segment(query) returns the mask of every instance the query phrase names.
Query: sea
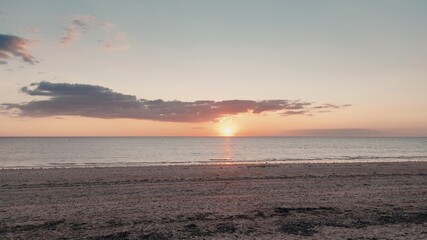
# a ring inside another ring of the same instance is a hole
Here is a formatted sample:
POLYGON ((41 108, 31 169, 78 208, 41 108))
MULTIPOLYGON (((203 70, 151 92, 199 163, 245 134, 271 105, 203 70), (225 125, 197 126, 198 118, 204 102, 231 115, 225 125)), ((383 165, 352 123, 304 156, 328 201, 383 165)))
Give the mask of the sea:
POLYGON ((296 137, 0 137, 0 169, 17 168, 71 168, 94 167, 122 167, 137 166, 182 165, 231 164, 266 164, 289 163, 323 163, 370 162, 427 161, 427 138, 370 138, 296 137))

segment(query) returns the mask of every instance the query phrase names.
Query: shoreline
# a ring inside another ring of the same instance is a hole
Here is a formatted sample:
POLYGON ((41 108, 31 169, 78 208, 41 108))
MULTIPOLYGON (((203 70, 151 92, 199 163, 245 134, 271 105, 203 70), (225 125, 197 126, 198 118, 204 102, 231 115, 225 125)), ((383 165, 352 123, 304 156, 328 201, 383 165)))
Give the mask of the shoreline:
POLYGON ((259 239, 295 239, 308 238, 349 239, 366 238, 421 239, 427 237, 427 162, 388 162, 384 163, 260 164, 160 166, 90 168, 6 169, 0 172, 0 238, 9 239, 23 238, 112 239, 259 239))
POLYGON ((212 163, 189 163, 191 162, 185 163, 155 163, 143 162, 127 163, 123 165, 110 165, 106 164, 102 165, 88 164, 78 165, 74 163, 62 163, 66 166, 58 166, 62 164, 51 164, 52 166, 20 166, 0 167, 0 171, 7 170, 27 170, 50 169, 70 169, 103 168, 129 168, 152 167, 163 167, 186 166, 225 166, 234 165, 238 166, 253 165, 277 165, 300 164, 355 164, 386 163, 423 163, 427 163, 427 158, 423 157, 403 158, 398 157, 394 158, 390 157, 391 158, 365 159, 350 160, 346 159, 320 160, 288 160, 262 161, 264 160, 256 161, 219 161, 213 160, 212 163))

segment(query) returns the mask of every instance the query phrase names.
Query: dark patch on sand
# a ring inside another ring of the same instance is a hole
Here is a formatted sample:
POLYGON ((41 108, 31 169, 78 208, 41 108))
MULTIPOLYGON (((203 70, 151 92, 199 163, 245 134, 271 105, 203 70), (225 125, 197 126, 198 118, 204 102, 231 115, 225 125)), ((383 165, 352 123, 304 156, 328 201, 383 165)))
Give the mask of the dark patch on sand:
POLYGON ((345 240, 392 240, 389 238, 385 238, 369 237, 357 237, 355 238, 348 238, 345 240))
MULTIPOLYGON (((279 221, 280 231, 290 234, 299 235, 310 236, 316 233, 315 227, 329 226, 339 228, 347 228, 356 229, 365 228, 369 226, 376 226, 396 224, 423 224, 427 222, 427 212, 416 213, 412 212, 396 211, 396 208, 386 212, 366 211, 365 214, 360 215, 356 210, 347 210, 341 211, 338 209, 328 207, 308 208, 296 208, 276 207, 274 209, 274 213, 283 218, 279 221)), ((274 214, 270 216, 274 218, 274 214)))
POLYGON ((426 222, 427 222, 427 212, 421 213, 416 213, 398 212, 397 212, 390 213, 385 213, 381 214, 377 220, 379 224, 392 224, 407 223, 422 224, 426 222))
POLYGON ((46 230, 50 230, 54 229, 59 225, 65 223, 65 220, 59 220, 55 221, 49 221, 39 224, 34 224, 20 225, 9 227, 5 227, 4 229, 5 231, 3 232, 14 232, 27 231, 46 230))
POLYGON ((195 236, 208 236, 212 235, 211 231, 207 230, 201 230, 199 226, 194 223, 190 223, 192 224, 185 225, 183 229, 183 231, 190 233, 190 235, 195 236))
POLYGON ((119 219, 111 219, 106 222, 109 227, 117 227, 122 226, 125 224, 119 219))
POLYGON ((290 213, 290 212, 307 213, 322 211, 331 211, 335 209, 328 207, 326 207, 311 208, 309 207, 294 208, 280 207, 276 207, 274 210, 276 214, 286 215, 290 213))
POLYGON ((153 233, 148 233, 140 235, 137 239, 144 240, 166 240, 171 239, 171 235, 170 237, 169 234, 165 234, 157 232, 151 232, 153 233))
POLYGON ((237 230, 236 226, 232 223, 221 223, 216 226, 217 231, 221 233, 235 233, 237 230))
POLYGON ((122 240, 129 239, 129 232, 116 232, 118 233, 106 234, 108 235, 99 236, 88 238, 88 240, 122 240))
POLYGON ((83 222, 73 222, 70 226, 71 229, 73 230, 86 229, 86 228, 88 224, 89 223, 83 222))
POLYGON ((282 224, 279 230, 284 233, 295 235, 307 236, 311 236, 315 234, 317 231, 313 228, 315 228, 315 225, 313 223, 301 221, 302 222, 294 222, 282 224))

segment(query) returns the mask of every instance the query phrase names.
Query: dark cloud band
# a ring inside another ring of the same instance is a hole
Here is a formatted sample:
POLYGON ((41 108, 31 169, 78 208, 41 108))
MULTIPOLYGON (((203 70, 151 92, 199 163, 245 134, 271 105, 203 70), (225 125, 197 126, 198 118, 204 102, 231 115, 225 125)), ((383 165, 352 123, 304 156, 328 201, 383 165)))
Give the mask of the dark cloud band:
POLYGON ((388 133, 372 129, 352 128, 343 128, 341 129, 307 129, 291 130, 283 131, 288 135, 300 136, 315 137, 364 137, 383 136, 387 136, 388 133))
POLYGON ((214 121, 222 117, 244 113, 249 113, 258 114, 266 112, 277 112, 283 115, 303 115, 312 114, 316 112, 320 106, 322 110, 328 109, 336 109, 344 106, 330 104, 316 105, 312 103, 295 100, 264 100, 260 101, 246 100, 209 101, 205 100, 192 102, 155 100, 138 99, 134 96, 115 92, 108 88, 94 85, 61 83, 40 82, 29 85, 31 86, 21 88, 22 92, 31 96, 44 96, 49 98, 45 100, 35 100, 27 103, 17 104, 1 104, 8 109, 18 109, 21 116, 36 117, 63 116, 80 116, 109 119, 112 118, 123 118, 142 119, 159 121, 180 122, 197 122, 214 121))

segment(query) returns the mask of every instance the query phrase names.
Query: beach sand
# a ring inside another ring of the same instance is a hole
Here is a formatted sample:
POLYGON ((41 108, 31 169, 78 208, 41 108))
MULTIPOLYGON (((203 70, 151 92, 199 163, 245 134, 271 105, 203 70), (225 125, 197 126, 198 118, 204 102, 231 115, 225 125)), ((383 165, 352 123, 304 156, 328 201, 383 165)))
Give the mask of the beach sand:
POLYGON ((0 170, 0 239, 292 239, 427 239, 427 162, 402 162, 398 163, 297 164, 188 166, 64 169, 0 170))

